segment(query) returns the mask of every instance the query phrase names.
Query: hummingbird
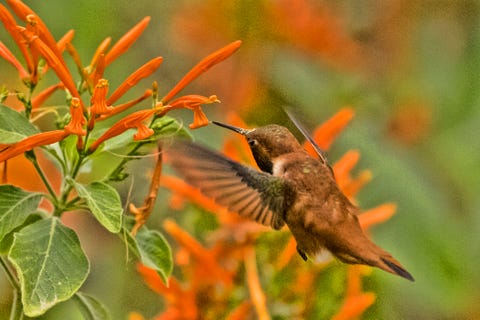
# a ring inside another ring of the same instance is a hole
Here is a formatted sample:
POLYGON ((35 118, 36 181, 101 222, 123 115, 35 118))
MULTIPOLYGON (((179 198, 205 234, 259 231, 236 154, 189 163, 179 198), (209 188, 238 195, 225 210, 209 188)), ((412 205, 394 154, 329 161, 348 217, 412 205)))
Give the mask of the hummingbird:
POLYGON ((286 223, 297 243, 297 251, 301 258, 306 261, 326 249, 341 261, 350 264, 362 264, 372 266, 413 281, 412 275, 390 254, 372 242, 361 229, 358 219, 359 208, 352 204, 341 191, 336 183, 333 171, 328 162, 325 154, 299 122, 287 111, 288 115, 318 153, 318 158, 311 156, 287 128, 276 124, 272 124, 252 129, 245 129, 215 121, 211 122, 245 136, 255 161, 261 171, 235 161, 200 144, 179 140, 173 143, 169 151, 173 168, 191 185, 230 210, 276 230, 281 229, 286 223))

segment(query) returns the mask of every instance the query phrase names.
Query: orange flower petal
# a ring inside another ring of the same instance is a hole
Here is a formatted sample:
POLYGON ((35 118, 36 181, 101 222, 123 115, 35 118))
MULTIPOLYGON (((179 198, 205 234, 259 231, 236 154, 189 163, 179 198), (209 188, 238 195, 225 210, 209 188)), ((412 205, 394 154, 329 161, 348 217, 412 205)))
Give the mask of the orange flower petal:
POLYGON ((367 229, 372 226, 377 224, 381 224, 389 219, 395 214, 396 210, 396 205, 392 203, 387 203, 379 206, 375 208, 365 211, 358 216, 360 224, 363 229, 367 229))
POLYGON ((271 319, 266 306, 266 298, 262 288, 260 282, 257 269, 257 266, 254 248, 249 248, 245 254, 245 269, 247 278, 247 282, 251 298, 257 314, 259 320, 267 320, 271 319))
POLYGON ((342 156, 332 167, 334 171, 337 184, 341 187, 349 183, 351 179, 350 176, 350 172, 353 168, 358 162, 360 158, 360 153, 356 150, 350 150, 342 156))
MULTIPOLYGON (((328 150, 330 146, 338 135, 350 121, 353 117, 354 113, 353 109, 349 108, 345 108, 338 111, 335 115, 325 122, 313 132, 313 137, 319 147, 325 150, 328 150)), ((308 142, 305 147, 310 154, 315 155, 316 153, 311 145, 308 142)))
POLYGON ((23 20, 30 23, 31 22, 35 24, 38 35, 40 38, 50 49, 57 57, 58 59, 62 61, 64 67, 66 68, 66 64, 64 63, 62 59, 60 50, 58 49, 57 44, 53 36, 45 24, 42 20, 34 11, 21 1, 17 0, 7 0, 7 2, 16 14, 23 20))
POLYGON ((152 95, 152 90, 148 89, 147 89, 142 96, 124 103, 116 106, 112 109, 110 113, 102 115, 99 119, 103 120, 117 114, 122 112, 139 103, 146 99, 152 95))
POLYGON ((200 75, 208 70, 216 64, 224 60, 230 56, 239 48, 241 44, 240 40, 233 42, 209 55, 203 59, 188 72, 161 101, 164 104, 168 103, 171 99, 187 85, 195 79, 200 75))
POLYGON ((372 177, 372 173, 368 170, 363 170, 359 175, 359 176, 352 180, 348 183, 341 187, 342 192, 348 197, 352 197, 356 195, 364 185, 371 181, 372 177))
POLYGON ((86 78, 82 63, 79 55, 78 52, 74 46, 70 43, 66 43, 65 46, 66 49, 68 53, 72 58, 76 66, 79 73, 80 74, 81 74, 83 78, 86 78))
POLYGON ((96 64, 94 72, 93 72, 91 77, 93 85, 96 85, 98 82, 103 76, 105 69, 106 65, 105 64, 105 56, 103 53, 99 55, 97 64, 96 64))
POLYGON ((0 41, 0 56, 2 57, 16 68, 19 73, 19 74, 20 79, 28 79, 29 75, 27 71, 25 70, 23 66, 16 58, 11 52, 4 44, 4 43, 0 41))
POLYGON ((21 154, 34 148, 35 147, 43 146, 55 143, 62 140, 67 137, 69 133, 62 130, 56 130, 54 131, 44 132, 33 135, 26 138, 16 143, 11 145, 4 149, 0 151, 0 162, 3 162, 9 159, 21 154))
POLYGON ((153 135, 154 134, 154 130, 142 123, 141 123, 137 125, 137 132, 133 137, 134 140, 142 140, 147 138, 153 135))
POLYGON ((196 129, 200 127, 206 126, 209 124, 209 120, 208 119, 200 107, 194 109, 194 117, 193 124, 192 122, 189 126, 189 128, 194 129, 196 129))
POLYGON ((107 102, 108 105, 112 105, 123 95, 131 88, 137 84, 141 80, 147 77, 157 70, 163 61, 163 57, 156 57, 145 64, 132 73, 112 94, 108 99, 107 102))
POLYGON ((294 237, 290 237, 289 241, 286 246, 283 250, 281 254, 277 259, 276 264, 276 268, 279 270, 283 269, 291 260, 297 253, 297 245, 296 241, 294 237))
POLYGON ((93 142, 89 149, 90 153, 95 151, 99 146, 100 144, 109 139, 119 135, 127 130, 131 128, 139 128, 142 132, 141 137, 145 137, 145 133, 149 131, 142 127, 146 126, 141 122, 152 116, 156 111, 155 109, 150 109, 148 110, 141 110, 133 113, 123 118, 116 123, 107 130, 103 135, 93 142))
POLYGON ((38 50, 45 59, 49 65, 55 72, 59 78, 70 92, 72 96, 80 98, 80 96, 76 88, 75 84, 71 75, 67 69, 65 68, 63 64, 47 45, 41 40, 23 27, 19 27, 17 28, 22 35, 34 49, 38 50))
POLYGON ((83 113, 83 109, 81 106, 80 99, 73 97, 71 100, 70 109, 71 119, 69 123, 64 129, 67 132, 71 134, 82 135, 80 136, 86 135, 86 130, 82 127, 85 125, 86 121, 85 117, 83 113))
POLYGON ((193 257, 198 265, 194 270, 199 273, 196 277, 201 276, 197 279, 203 283, 212 283, 216 284, 220 281, 227 285, 231 285, 233 281, 232 273, 229 272, 220 265, 217 258, 212 251, 205 248, 195 239, 179 227, 176 223, 168 219, 164 221, 163 226, 165 229, 179 244, 183 248, 193 257))
POLYGON ((252 307, 251 302, 249 301, 244 301, 239 305, 231 312, 229 314, 226 318, 226 320, 242 320, 247 319, 249 318, 252 307))
POLYGON ((92 70, 97 64, 98 58, 99 60, 100 55, 104 55, 107 49, 110 46, 111 42, 111 37, 107 37, 107 38, 103 40, 97 48, 93 56, 89 65, 89 69, 92 70))
POLYGON ((357 318, 361 315, 375 302, 376 298, 375 293, 367 292, 360 295, 348 298, 337 314, 332 317, 332 320, 348 320, 357 318))
POLYGON ((148 25, 151 18, 148 16, 144 18, 122 37, 118 40, 105 57, 105 65, 107 66, 111 63, 128 49, 139 37, 143 32, 148 25))
POLYGON ((208 125, 209 121, 206 116, 203 112, 200 106, 203 104, 220 103, 216 95, 213 95, 209 97, 198 95, 186 95, 188 96, 183 96, 172 101, 171 104, 162 107, 162 103, 159 103, 159 107, 161 110, 160 115, 162 115, 173 109, 185 108, 190 109, 194 112, 194 118, 193 123, 188 126, 193 129, 208 125))
POLYGON ((64 88, 63 83, 57 83, 59 84, 52 85, 45 89, 37 95, 31 100, 32 108, 37 108, 43 104, 56 90, 64 88))
POLYGON ((23 38, 17 29, 17 24, 15 20, 6 7, 0 4, 0 19, 4 25, 6 30, 8 31, 19 48, 26 62, 29 72, 33 72, 36 66, 35 66, 32 59, 30 55, 26 44, 23 38))
POLYGON ((74 37, 75 33, 76 32, 72 29, 71 28, 57 43, 57 47, 60 52, 62 52, 66 49, 66 45, 67 43, 71 43, 74 37))
POLYGON ((96 115, 109 114, 113 108, 107 105, 106 98, 108 92, 109 82, 105 79, 99 79, 95 87, 95 89, 92 95, 91 101, 91 105, 90 110, 92 114, 92 119, 96 115))

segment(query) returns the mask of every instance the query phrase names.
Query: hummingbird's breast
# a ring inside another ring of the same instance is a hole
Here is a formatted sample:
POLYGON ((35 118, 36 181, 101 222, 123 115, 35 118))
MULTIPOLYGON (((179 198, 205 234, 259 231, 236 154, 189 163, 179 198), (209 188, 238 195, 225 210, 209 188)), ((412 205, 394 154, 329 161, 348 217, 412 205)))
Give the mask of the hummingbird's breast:
POLYGON ((322 198, 327 193, 332 183, 335 184, 334 180, 329 169, 326 166, 316 159, 312 157, 306 152, 295 152, 293 153, 284 154, 272 160, 273 164, 272 173, 275 176, 282 177, 290 183, 298 194, 304 194, 317 199, 322 198))

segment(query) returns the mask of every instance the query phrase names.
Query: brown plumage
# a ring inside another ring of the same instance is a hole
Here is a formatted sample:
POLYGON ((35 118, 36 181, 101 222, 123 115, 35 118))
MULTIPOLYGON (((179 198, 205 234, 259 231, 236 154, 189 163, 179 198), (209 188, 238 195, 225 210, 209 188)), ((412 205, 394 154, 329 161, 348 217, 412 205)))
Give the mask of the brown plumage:
POLYGON ((288 226, 297 242, 297 251, 304 260, 326 249, 344 263, 370 265, 413 281, 413 277, 388 253, 373 243, 365 234, 360 227, 357 216, 358 210, 340 191, 334 179, 333 172, 320 148, 314 145, 321 159, 311 157, 287 128, 275 124, 248 130, 214 122, 216 124, 235 131, 245 136, 250 146, 253 155, 262 172, 238 163, 204 147, 194 143, 178 141, 171 147, 172 165, 189 183, 231 210, 275 229, 281 228, 284 224, 288 226))

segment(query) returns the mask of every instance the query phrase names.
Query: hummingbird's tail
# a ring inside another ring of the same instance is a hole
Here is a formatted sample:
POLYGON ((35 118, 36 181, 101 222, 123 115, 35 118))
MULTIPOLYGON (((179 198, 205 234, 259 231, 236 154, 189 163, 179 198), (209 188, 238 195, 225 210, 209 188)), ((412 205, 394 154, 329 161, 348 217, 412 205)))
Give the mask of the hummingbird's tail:
POLYGON ((380 261, 377 262, 374 266, 378 267, 381 269, 386 271, 400 276, 411 281, 415 281, 412 275, 395 259, 391 256, 392 255, 387 254, 385 255, 380 257, 380 261))
POLYGON ((379 268, 385 271, 402 277, 411 281, 414 281, 413 276, 390 254, 365 237, 364 241, 356 242, 350 242, 350 246, 344 247, 338 251, 338 247, 332 252, 341 260, 347 263, 356 264, 364 264, 379 268))

